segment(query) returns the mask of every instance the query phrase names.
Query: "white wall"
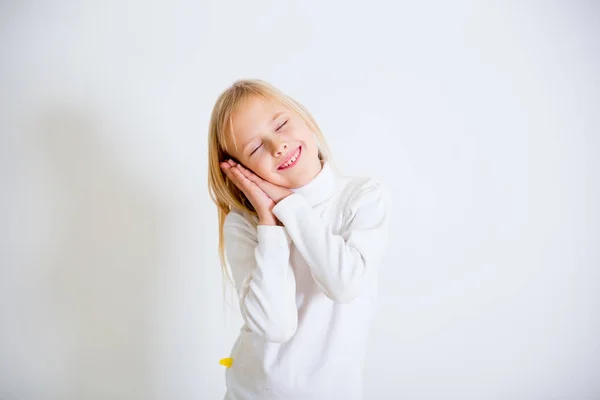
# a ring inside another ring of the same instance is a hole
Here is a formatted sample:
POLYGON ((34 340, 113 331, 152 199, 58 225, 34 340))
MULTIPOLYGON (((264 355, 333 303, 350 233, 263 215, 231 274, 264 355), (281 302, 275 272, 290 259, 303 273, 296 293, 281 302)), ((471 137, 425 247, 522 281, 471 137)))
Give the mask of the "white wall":
POLYGON ((305 104, 313 112, 329 140, 337 164, 350 174, 371 175, 386 182, 394 195, 393 243, 382 269, 382 307, 375 321, 366 369, 366 399, 598 399, 600 395, 600 287, 599 216, 600 48, 598 44, 600 8, 594 2, 516 5, 523 2, 470 3, 366 2, 361 3, 136 1, 126 2, 3 2, 0 8, 0 140, 2 229, 0 292, 0 396, 3 400, 80 399, 222 399, 225 373, 217 361, 228 353, 239 328, 240 317, 224 314, 217 251, 217 217, 207 192, 206 134, 210 109, 219 92, 239 77, 266 78, 305 104))

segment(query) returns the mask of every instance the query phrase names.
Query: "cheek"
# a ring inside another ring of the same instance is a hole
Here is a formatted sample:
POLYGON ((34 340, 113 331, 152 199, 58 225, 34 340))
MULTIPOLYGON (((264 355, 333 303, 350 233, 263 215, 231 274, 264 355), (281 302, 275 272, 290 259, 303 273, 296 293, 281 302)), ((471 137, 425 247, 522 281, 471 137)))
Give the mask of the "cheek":
POLYGON ((317 143, 315 139, 311 133, 310 139, 309 137, 306 141, 306 143, 309 148, 308 151, 309 149, 310 154, 314 154, 314 155, 318 154, 318 147, 317 143))
POLYGON ((252 170, 259 176, 264 179, 268 180, 271 174, 272 174, 270 161, 269 156, 265 155, 261 155, 254 163, 252 170))
POLYGON ((277 172, 273 164, 273 160, 269 157, 265 156, 265 159, 258 162, 257 161, 256 168, 254 171, 258 176, 267 181, 274 184, 281 184, 281 176, 277 172))
POLYGON ((309 130, 307 129, 302 132, 301 136, 301 140, 312 149, 316 149, 317 147, 316 140, 313 133, 309 130))

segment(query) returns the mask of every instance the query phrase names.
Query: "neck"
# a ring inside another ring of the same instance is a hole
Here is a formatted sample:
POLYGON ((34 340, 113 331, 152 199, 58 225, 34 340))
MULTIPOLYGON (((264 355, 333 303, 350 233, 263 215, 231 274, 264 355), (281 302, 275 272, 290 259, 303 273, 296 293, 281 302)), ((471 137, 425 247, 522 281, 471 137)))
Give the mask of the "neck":
POLYGON ((309 182, 301 186, 290 189, 294 192, 300 194, 306 198, 311 205, 316 205, 330 198, 335 191, 337 180, 337 176, 326 161, 319 160, 318 168, 309 181, 309 182))

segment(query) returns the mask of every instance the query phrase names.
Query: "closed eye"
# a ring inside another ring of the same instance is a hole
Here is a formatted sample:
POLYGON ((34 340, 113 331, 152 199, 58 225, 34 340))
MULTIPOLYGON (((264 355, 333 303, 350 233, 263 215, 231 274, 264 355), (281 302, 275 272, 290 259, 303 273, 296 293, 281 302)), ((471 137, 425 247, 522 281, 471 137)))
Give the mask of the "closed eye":
MULTIPOLYGON (((278 131, 285 125, 286 125, 289 120, 289 119, 285 121, 275 130, 278 131)), ((261 144, 253 150, 250 154, 251 157, 256 151, 262 147, 262 144, 261 144)))
POLYGON ((281 124, 276 130, 277 131, 279 131, 285 124, 286 126, 286 123, 290 120, 287 120, 281 124))
POLYGON ((252 155, 253 155, 261 146, 262 148, 262 144, 260 145, 249 154, 252 155))

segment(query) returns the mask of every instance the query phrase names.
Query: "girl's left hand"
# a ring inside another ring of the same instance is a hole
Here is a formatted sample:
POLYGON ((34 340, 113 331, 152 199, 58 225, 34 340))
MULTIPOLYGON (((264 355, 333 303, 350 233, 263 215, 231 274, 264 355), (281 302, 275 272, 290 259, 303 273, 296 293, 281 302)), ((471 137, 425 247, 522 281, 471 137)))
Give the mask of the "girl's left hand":
POLYGON ((253 182, 257 185, 276 203, 282 200, 286 197, 293 193, 290 189, 277 185, 276 185, 261 178, 253 172, 243 166, 242 165, 231 160, 227 160, 232 167, 238 168, 246 178, 253 182))

